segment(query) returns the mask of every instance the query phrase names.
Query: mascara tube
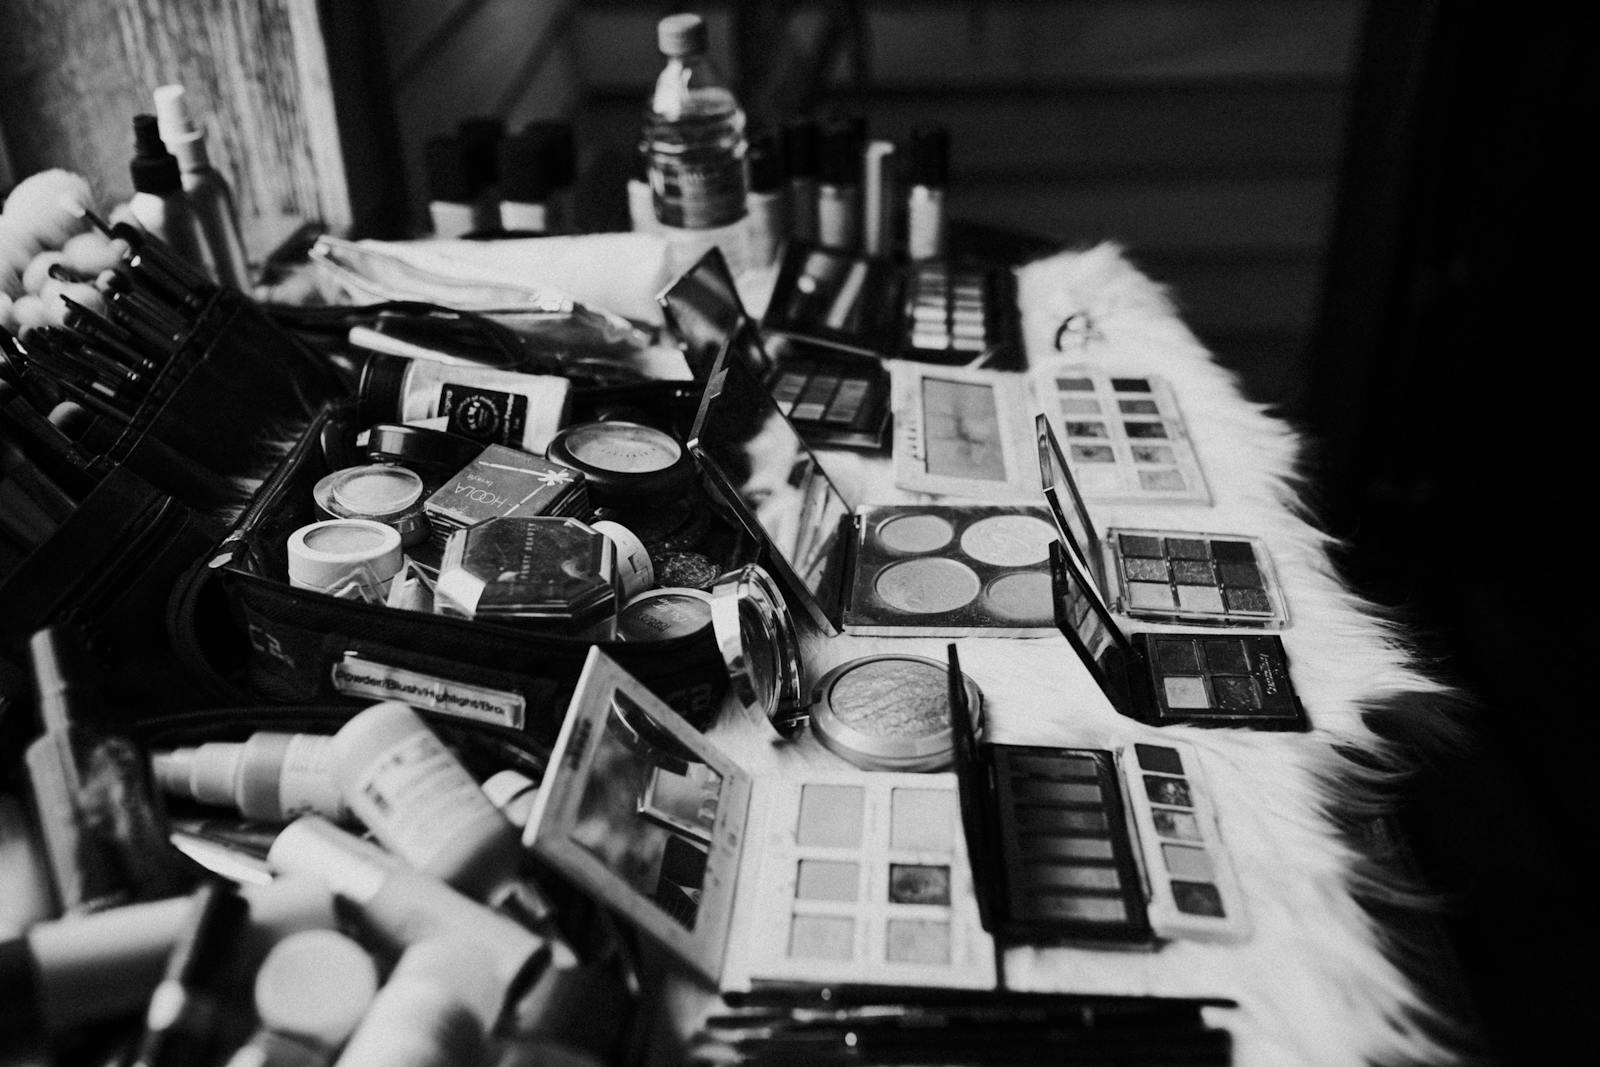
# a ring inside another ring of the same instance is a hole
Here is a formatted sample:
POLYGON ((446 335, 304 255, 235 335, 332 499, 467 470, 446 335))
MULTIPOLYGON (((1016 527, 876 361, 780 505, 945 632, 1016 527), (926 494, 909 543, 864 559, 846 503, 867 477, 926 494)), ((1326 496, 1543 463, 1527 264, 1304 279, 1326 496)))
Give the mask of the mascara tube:
POLYGON ((907 255, 912 260, 938 258, 946 255, 948 243, 945 198, 948 176, 949 134, 944 127, 935 125, 919 126, 912 131, 910 141, 910 187, 907 199, 907 255))

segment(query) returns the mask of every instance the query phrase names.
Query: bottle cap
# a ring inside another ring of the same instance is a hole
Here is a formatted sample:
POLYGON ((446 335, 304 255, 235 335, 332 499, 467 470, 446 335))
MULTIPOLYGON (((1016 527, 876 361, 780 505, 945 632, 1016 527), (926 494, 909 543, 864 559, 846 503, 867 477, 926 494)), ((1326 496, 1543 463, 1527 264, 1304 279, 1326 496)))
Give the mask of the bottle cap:
POLYGON ((938 188, 946 187, 948 181, 949 133, 943 125, 923 125, 912 129, 910 136, 910 184, 938 188))
POLYGON ((341 1046, 356 1027, 378 989, 378 973, 371 957, 353 939, 332 930, 306 930, 288 936, 273 947, 255 974, 254 1001, 258 1017, 265 1027, 332 1049, 341 1046))
POLYGON ((182 85, 168 84, 156 88, 153 93, 160 135, 164 143, 170 148, 176 148, 180 142, 185 142, 202 137, 204 133, 195 123, 188 109, 185 89, 182 85))
MULTIPOLYGON (((438 483, 452 476, 479 456, 485 447, 483 442, 448 432, 404 424, 382 423, 370 427, 365 446, 365 455, 376 462, 397 464, 412 470, 421 476, 425 485, 438 483)), ((391 418, 395 409, 389 408, 391 418)))
POLYGON ((478 116, 459 121, 456 134, 463 170, 473 193, 496 183, 499 177, 498 148, 506 133, 506 125, 503 119, 491 116, 478 116))
POLYGON ((181 176, 177 160, 168 150, 161 137, 156 116, 147 113, 134 116, 135 154, 130 163, 130 172, 136 191, 164 197, 181 191, 181 176))
POLYGON ((530 122, 523 127, 523 134, 535 138, 542 147, 550 179, 558 189, 572 185, 576 178, 577 162, 576 140, 573 123, 563 120, 549 119, 530 122))
POLYGON ((463 148, 455 137, 445 135, 429 139, 424 146, 425 184, 429 201, 464 203, 472 201, 478 190, 472 183, 463 159, 463 148))
POLYGON ((853 117, 843 117, 829 121, 824 127, 821 134, 820 178, 824 182, 837 185, 860 185, 863 164, 862 155, 865 137, 865 119, 853 117))
POLYGON ((403 357, 374 352, 364 361, 357 385, 357 419, 362 423, 373 423, 395 418, 399 414, 405 375, 412 365, 411 361, 403 357))
POLYGON ((820 130, 815 120, 803 119, 790 122, 784 125, 782 141, 785 167, 791 176, 816 178, 819 173, 821 149, 820 130))
POLYGON ((703 19, 695 13, 680 13, 663 17, 658 24, 658 46, 661 53, 672 58, 704 53, 708 46, 708 32, 703 19))
POLYGON ((570 124, 551 121, 530 124, 518 134, 501 142, 499 168, 502 200, 527 203, 541 203, 558 190, 571 185, 575 177, 574 141, 570 124))
POLYGON ((770 192, 781 189, 786 179, 783 154, 776 132, 763 130, 752 135, 749 139, 746 158, 749 169, 749 187, 751 192, 770 192))

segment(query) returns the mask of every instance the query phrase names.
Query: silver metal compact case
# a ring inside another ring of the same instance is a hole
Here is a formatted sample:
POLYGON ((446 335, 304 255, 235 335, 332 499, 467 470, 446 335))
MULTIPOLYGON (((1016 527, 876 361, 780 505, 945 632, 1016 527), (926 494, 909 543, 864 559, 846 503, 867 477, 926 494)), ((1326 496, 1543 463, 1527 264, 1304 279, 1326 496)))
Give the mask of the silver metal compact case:
POLYGON ((412 547, 426 540, 430 528, 422 507, 424 487, 421 477, 407 468, 390 464, 380 463, 346 468, 335 471, 318 480, 313 489, 313 499, 318 510, 328 518, 368 519, 393 527, 400 534, 403 547, 412 547))
MULTIPOLYGON (((950 727, 948 667, 935 659, 907 654, 886 654, 862 657, 837 665, 821 677, 814 688, 811 715, 812 731, 823 745, 858 768, 886 771, 934 771, 948 768, 953 762, 953 739, 950 727)), ((964 679, 968 704, 976 721, 981 720, 981 693, 969 676, 964 679)))
POLYGON ((801 651, 795 624, 774 581, 759 565, 751 564, 724 575, 711 589, 711 623, 736 698, 746 710, 764 717, 782 737, 791 738, 799 734, 807 719, 803 688, 801 651))
POLYGON ((649 642, 688 637, 703 632, 711 623, 711 596, 699 589, 680 587, 668 587, 647 590, 634 596, 625 603, 618 615, 617 636, 619 640, 634 642, 649 642))

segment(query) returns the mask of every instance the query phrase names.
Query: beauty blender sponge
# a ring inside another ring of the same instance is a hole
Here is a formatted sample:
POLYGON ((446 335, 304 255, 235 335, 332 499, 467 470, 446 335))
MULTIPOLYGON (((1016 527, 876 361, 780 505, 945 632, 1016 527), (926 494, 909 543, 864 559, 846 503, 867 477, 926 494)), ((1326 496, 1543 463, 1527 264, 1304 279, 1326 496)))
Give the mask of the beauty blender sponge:
POLYGON ((19 182, 6 199, 4 217, 33 235, 47 248, 58 249, 72 236, 87 229, 89 225, 87 218, 76 216, 69 204, 92 205, 92 192, 86 179, 75 173, 60 169, 52 169, 33 174, 19 182))

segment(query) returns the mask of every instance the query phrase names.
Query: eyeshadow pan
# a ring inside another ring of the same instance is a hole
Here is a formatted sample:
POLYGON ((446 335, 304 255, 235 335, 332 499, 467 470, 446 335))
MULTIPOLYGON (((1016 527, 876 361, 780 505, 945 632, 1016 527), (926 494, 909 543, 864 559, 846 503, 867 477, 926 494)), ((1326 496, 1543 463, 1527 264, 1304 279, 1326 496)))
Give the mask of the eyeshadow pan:
POLYGON ((951 851, 955 821, 955 794, 950 790, 895 788, 891 795, 891 848, 903 850, 951 851))
POLYGON ((1182 774, 1183 768, 1180 754, 1177 749, 1140 743, 1135 745, 1135 750, 1138 764, 1142 769, 1159 773, 1182 774))
POLYGON ((915 964, 949 964, 951 960, 951 942, 950 925, 945 921, 892 919, 887 923, 885 953, 889 962, 915 964))
POLYGON ((1170 447, 1155 445, 1132 445, 1131 450, 1135 463, 1160 464, 1173 464, 1177 461, 1174 452, 1170 447))
POLYGON ((802 786, 797 841, 801 846, 822 847, 857 848, 860 842, 863 820, 864 787, 810 783, 802 786))
POLYGON ((1219 569, 1222 576, 1223 584, 1234 587, 1257 589, 1263 588, 1262 572, 1253 564, 1229 563, 1221 563, 1219 569))
POLYGON ((1174 880, 1170 883, 1174 903, 1179 911, 1189 914, 1221 918, 1226 916, 1220 894, 1216 886, 1208 882, 1198 882, 1174 880))
POLYGON ((1109 860, 1114 858, 1114 849, 1110 838, 1032 834, 1021 837, 1019 846, 1021 853, 1035 860, 1050 859, 1085 860, 1109 860))
POLYGON ((1220 591, 1215 586, 1183 585, 1177 588, 1178 603, 1184 609, 1214 613, 1224 613, 1224 602, 1220 591))
POLYGON ((1110 923, 1127 921, 1128 913, 1125 904, 1120 898, 1040 893, 1025 897, 1020 903, 1020 910, 1024 918, 1044 920, 1069 920, 1110 923))
POLYGON ((1159 558, 1163 556, 1162 538, 1152 536, 1121 534, 1118 538, 1119 547, 1123 556, 1159 558))
POLYGON ((1131 558, 1124 560, 1124 566, 1128 579, 1136 581, 1165 581, 1169 575, 1166 561, 1159 559, 1131 558))
POLYGON ((847 916, 815 915, 798 914, 793 916, 789 944, 789 955, 793 958, 848 962, 854 959, 854 940, 855 920, 847 916))
POLYGON ((1239 641, 1223 639, 1208 639, 1202 641, 1206 662, 1211 671, 1241 673, 1248 672, 1249 668, 1243 647, 1239 641))
POLYGON ((1063 391, 1080 392, 1093 392, 1095 388, 1092 378, 1073 377, 1056 379, 1057 388, 1063 391))
POLYGON ((1191 560, 1206 560, 1212 557, 1206 541, 1202 539, 1169 537, 1167 540, 1168 552, 1174 559, 1191 560))
POLYGON ((1097 767, 1092 759, 1079 756, 1066 756, 1055 758, 1026 755, 1010 755, 1003 762, 1012 774, 1027 774, 1052 779, 1097 779, 1097 767))
POLYGON ((1025 878, 1032 887, 1037 889, 1078 890, 1102 890, 1113 891, 1121 888, 1121 879, 1115 867, 1032 863, 1025 868, 1025 878))
POLYGON ((1197 818, 1189 813, 1168 809, 1152 809, 1153 823, 1159 836, 1175 840, 1202 841, 1197 818))
POLYGON ((1042 625, 1048 625, 1052 615, 1051 609, 1053 588, 1050 575, 1044 571, 1031 570, 1008 573, 992 581, 986 590, 984 603, 992 613, 1003 618, 1021 621, 1037 621, 1042 625))
POLYGON ((1187 672, 1196 672, 1200 670, 1199 660, 1193 642, 1182 640, 1157 640, 1156 645, 1157 663, 1162 673, 1167 674, 1187 672))
POLYGON ((954 538, 954 526, 943 516, 930 513, 910 513, 893 516, 878 526, 877 531, 878 542, 891 551, 909 553, 926 553, 943 547, 954 538))
POLYGON ((800 900, 856 901, 859 895, 859 865, 855 862, 812 859, 799 860, 795 896, 800 900))
POLYGON ((921 905, 950 905, 950 868, 945 865, 897 864, 890 863, 889 871, 888 899, 890 903, 921 905))
POLYGON ((1019 829, 1025 831, 1081 832, 1099 833, 1108 830, 1107 814, 1098 810, 1077 810, 1052 807, 1030 806, 1018 806, 1014 810, 1016 824, 1019 829))
POLYGON ((1157 584, 1145 582, 1129 582, 1128 586, 1129 600, 1134 608, 1171 608, 1175 604, 1172 588, 1166 584, 1157 584))
POLYGON ((1251 711, 1261 709, 1262 703, 1253 680, 1248 677, 1222 676, 1213 676, 1213 685, 1217 694, 1219 706, 1225 710, 1234 711, 1251 711))
POLYGON ((1210 700, 1206 690, 1205 679, 1201 677, 1180 675, 1164 677, 1163 682, 1167 705, 1174 709, 1201 709, 1210 707, 1210 700))
POLYGON ((1144 775, 1145 792, 1153 803, 1177 807, 1193 807, 1192 797, 1187 783, 1184 779, 1154 775, 1144 775))
POLYGON ((1159 408, 1154 400, 1120 400, 1118 405, 1121 412, 1127 414, 1138 414, 1159 415, 1159 408))
POLYGON ((1209 561, 1175 559, 1172 564, 1172 570, 1175 581, 1181 584, 1192 585, 1216 585, 1216 576, 1209 561))
POLYGON ((1182 472, 1175 469, 1163 469, 1152 470, 1142 469, 1138 471, 1139 482, 1146 490, 1182 490, 1186 485, 1182 472))
POLYGON ((1063 414, 1102 414, 1102 407, 1098 400, 1091 398, 1063 397, 1060 404, 1063 414))
POLYGON ((1105 438, 1109 436, 1109 432, 1105 423, 1097 421, 1069 421, 1065 424, 1068 437, 1077 438, 1105 438))
POLYGON ((1170 844, 1162 844, 1161 849, 1167 869, 1171 874, 1181 878, 1211 881, 1215 879, 1214 865, 1204 848, 1170 844))
POLYGON ((1069 446, 1073 460, 1084 462, 1105 463, 1115 463, 1115 452, 1110 446, 1086 446, 1074 444, 1069 446))
POLYGON ((890 608, 910 614, 934 614, 953 611, 971 602, 980 593, 981 581, 977 574, 961 562, 941 557, 921 557, 892 564, 878 572, 873 587, 879 598, 890 608))
POLYGON ((1250 589, 1229 589, 1224 591, 1224 598, 1230 611, 1261 613, 1271 613, 1271 601, 1263 591, 1250 589))
POLYGON ((1013 782, 1012 787, 1013 794, 1020 799, 1031 802, 1066 804, 1100 804, 1102 794, 1099 785, 1093 782, 1057 782, 1039 779, 1021 779, 1013 782))
POLYGON ((1114 378, 1110 379, 1114 390, 1118 392, 1136 392, 1147 393, 1152 391, 1148 379, 1138 378, 1114 378))
POLYGON ((1255 563, 1255 554, 1252 547, 1248 542, 1222 540, 1216 540, 1211 543, 1214 556, 1219 562, 1242 563, 1255 563))
POLYGON ((1169 436, 1165 424, 1159 421, 1124 421, 1123 426, 1128 437, 1138 439, 1165 438, 1169 436))

